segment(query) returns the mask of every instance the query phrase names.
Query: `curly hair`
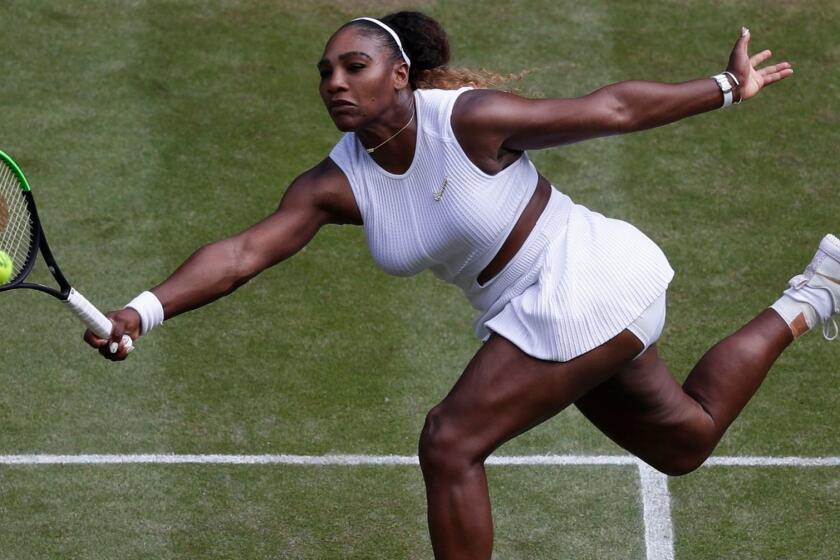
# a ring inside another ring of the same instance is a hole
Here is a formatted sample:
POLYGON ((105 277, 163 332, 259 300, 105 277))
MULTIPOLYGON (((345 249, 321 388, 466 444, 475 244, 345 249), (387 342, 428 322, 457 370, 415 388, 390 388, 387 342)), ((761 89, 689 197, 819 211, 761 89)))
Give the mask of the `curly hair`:
MULTIPOLYGON (((479 88, 492 87, 502 84, 510 78, 491 71, 449 67, 450 49, 446 32, 436 20, 422 13, 413 11, 401 11, 379 18, 382 22, 392 28, 399 37, 405 51, 411 62, 409 74, 409 82, 412 89, 455 89, 466 86, 479 88)), ((353 25, 357 26, 367 35, 375 39, 385 48, 389 49, 394 60, 399 61, 403 59, 399 47, 389 33, 374 23, 363 20, 349 22, 342 27, 353 25)))

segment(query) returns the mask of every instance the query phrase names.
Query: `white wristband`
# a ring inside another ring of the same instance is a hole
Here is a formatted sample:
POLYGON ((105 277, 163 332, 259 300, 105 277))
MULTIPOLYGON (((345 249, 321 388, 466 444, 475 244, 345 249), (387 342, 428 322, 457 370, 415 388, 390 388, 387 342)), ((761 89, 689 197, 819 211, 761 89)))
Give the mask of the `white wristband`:
POLYGON ((164 310, 162 305, 158 298, 150 291, 145 291, 136 297, 124 307, 131 308, 139 313, 141 320, 141 335, 145 335, 155 327, 161 324, 164 320, 164 310))
POLYGON ((721 90, 723 94, 723 104, 721 107, 722 109, 731 105, 733 100, 732 86, 725 74, 721 73, 713 76, 712 77, 717 83, 721 90))

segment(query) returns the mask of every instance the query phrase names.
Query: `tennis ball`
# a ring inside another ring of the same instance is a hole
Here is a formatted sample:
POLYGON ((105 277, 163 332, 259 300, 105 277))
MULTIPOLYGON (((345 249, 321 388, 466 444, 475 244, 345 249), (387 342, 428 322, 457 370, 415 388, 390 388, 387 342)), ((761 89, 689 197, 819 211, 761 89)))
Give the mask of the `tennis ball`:
POLYGON ((8 282, 11 278, 13 273, 13 264, 11 259, 8 254, 1 250, 0 251, 0 284, 4 284, 8 282))

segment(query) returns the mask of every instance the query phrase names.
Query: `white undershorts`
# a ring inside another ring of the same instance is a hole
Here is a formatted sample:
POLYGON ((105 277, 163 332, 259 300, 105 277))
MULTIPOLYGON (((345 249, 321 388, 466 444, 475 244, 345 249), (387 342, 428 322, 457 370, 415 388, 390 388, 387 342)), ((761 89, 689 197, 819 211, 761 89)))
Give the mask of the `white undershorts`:
POLYGON ((660 338, 664 327, 666 315, 666 293, 663 293, 644 311, 640 317, 627 327, 643 344, 644 348, 634 359, 639 357, 653 344, 660 338))

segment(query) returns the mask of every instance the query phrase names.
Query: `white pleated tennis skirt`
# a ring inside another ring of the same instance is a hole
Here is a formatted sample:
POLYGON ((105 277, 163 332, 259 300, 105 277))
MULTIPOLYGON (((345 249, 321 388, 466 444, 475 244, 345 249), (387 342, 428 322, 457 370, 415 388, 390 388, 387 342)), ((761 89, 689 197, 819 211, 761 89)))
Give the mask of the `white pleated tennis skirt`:
POLYGON ((566 195, 553 188, 549 201, 525 243, 501 271, 483 286, 475 282, 465 292, 469 300, 480 313, 474 321, 475 334, 485 342, 493 331, 504 336, 527 354, 543 360, 568 361, 603 344, 641 319, 651 320, 643 316, 648 309, 661 309, 661 318, 664 325, 664 295, 674 273, 660 248, 638 229, 623 221, 609 218, 575 203, 566 195), (661 300, 659 307, 651 305, 661 300))

